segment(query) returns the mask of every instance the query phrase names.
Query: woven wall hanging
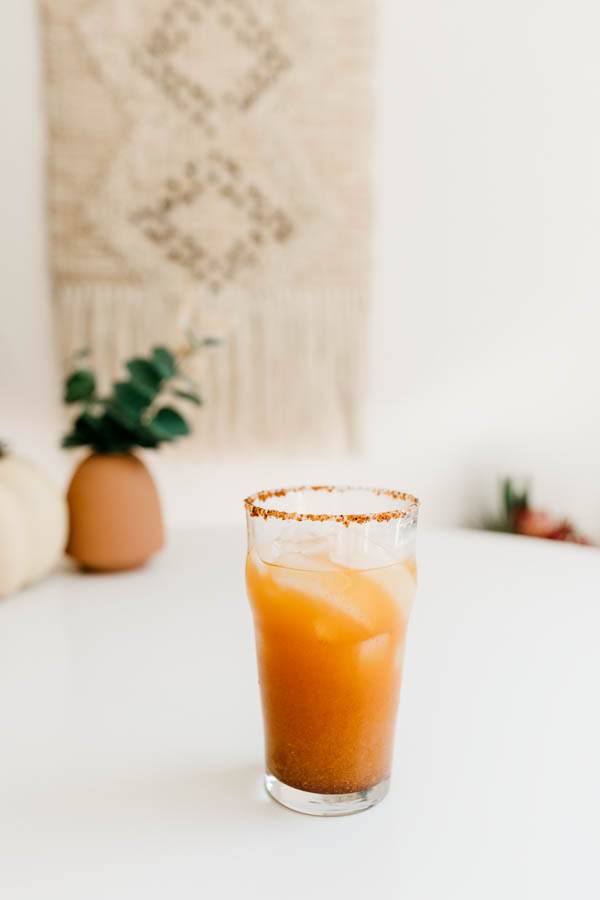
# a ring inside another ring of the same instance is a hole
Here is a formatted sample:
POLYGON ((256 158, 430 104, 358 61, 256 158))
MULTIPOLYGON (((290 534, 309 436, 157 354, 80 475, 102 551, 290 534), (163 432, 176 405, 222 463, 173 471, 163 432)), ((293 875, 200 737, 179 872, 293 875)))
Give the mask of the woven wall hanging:
POLYGON ((53 294, 63 360, 82 345, 92 348, 94 363, 107 377, 115 377, 124 358, 158 341, 177 342, 185 328, 223 338, 221 346, 196 359, 195 368, 206 402, 198 414, 196 448, 302 447, 349 446, 356 444, 359 386, 370 281, 372 64, 373 3, 362 0, 41 0, 47 78, 49 223, 53 294))

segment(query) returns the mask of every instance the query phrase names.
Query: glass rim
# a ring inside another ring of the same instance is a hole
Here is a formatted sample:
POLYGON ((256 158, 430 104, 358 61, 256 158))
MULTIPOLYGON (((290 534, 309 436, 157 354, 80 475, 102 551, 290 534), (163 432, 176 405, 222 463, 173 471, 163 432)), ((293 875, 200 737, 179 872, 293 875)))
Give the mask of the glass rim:
POLYGON ((420 500, 411 494, 397 490, 360 486, 306 485, 302 486, 260 491, 245 498, 244 505, 249 516, 253 517, 272 518, 299 522, 304 521, 320 522, 331 521, 348 525, 352 523, 361 524, 374 521, 383 522, 395 519, 403 519, 409 523, 416 522, 420 500), (261 505, 273 498, 285 497, 290 493, 309 492, 325 491, 330 494, 357 491, 367 492, 379 497, 385 496, 405 504, 403 508, 393 508, 389 510, 370 513, 354 514, 292 512, 261 505))

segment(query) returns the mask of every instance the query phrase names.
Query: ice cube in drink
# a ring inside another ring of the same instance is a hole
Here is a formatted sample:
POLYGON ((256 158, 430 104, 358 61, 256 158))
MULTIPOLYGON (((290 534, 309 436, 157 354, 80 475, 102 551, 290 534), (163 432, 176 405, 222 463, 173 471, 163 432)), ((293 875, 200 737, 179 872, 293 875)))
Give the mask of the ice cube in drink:
POLYGON ((295 545, 252 549, 247 558, 246 577, 256 627, 258 663, 265 726, 267 770, 287 786, 320 794, 344 794, 361 791, 384 781, 390 775, 392 747, 407 624, 416 584, 414 555, 395 562, 378 547, 363 541, 353 560, 340 558, 327 541, 313 539, 295 545))

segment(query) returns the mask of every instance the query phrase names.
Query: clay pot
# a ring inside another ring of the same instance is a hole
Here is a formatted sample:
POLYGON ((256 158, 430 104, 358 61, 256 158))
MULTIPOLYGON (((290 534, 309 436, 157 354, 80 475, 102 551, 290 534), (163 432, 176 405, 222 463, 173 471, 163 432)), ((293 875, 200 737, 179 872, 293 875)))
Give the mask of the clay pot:
POLYGON ((135 568, 143 564, 149 557, 163 546, 163 526, 159 499, 153 479, 142 461, 132 454, 92 454, 83 461, 74 472, 67 495, 70 518, 70 531, 66 552, 86 568, 101 571, 115 571, 135 568))

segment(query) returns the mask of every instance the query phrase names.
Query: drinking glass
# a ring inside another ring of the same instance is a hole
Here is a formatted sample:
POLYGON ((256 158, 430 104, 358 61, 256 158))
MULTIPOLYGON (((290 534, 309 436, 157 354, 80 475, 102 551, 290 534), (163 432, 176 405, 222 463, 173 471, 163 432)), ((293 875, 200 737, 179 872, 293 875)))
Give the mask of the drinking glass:
POLYGON ((266 788, 271 797, 290 809, 316 815, 341 815, 365 810, 383 799, 388 789, 407 626, 416 586, 415 546, 418 500, 409 494, 383 489, 316 486, 265 491, 245 499, 248 529, 247 588, 254 619, 257 657, 265 733, 266 788))

